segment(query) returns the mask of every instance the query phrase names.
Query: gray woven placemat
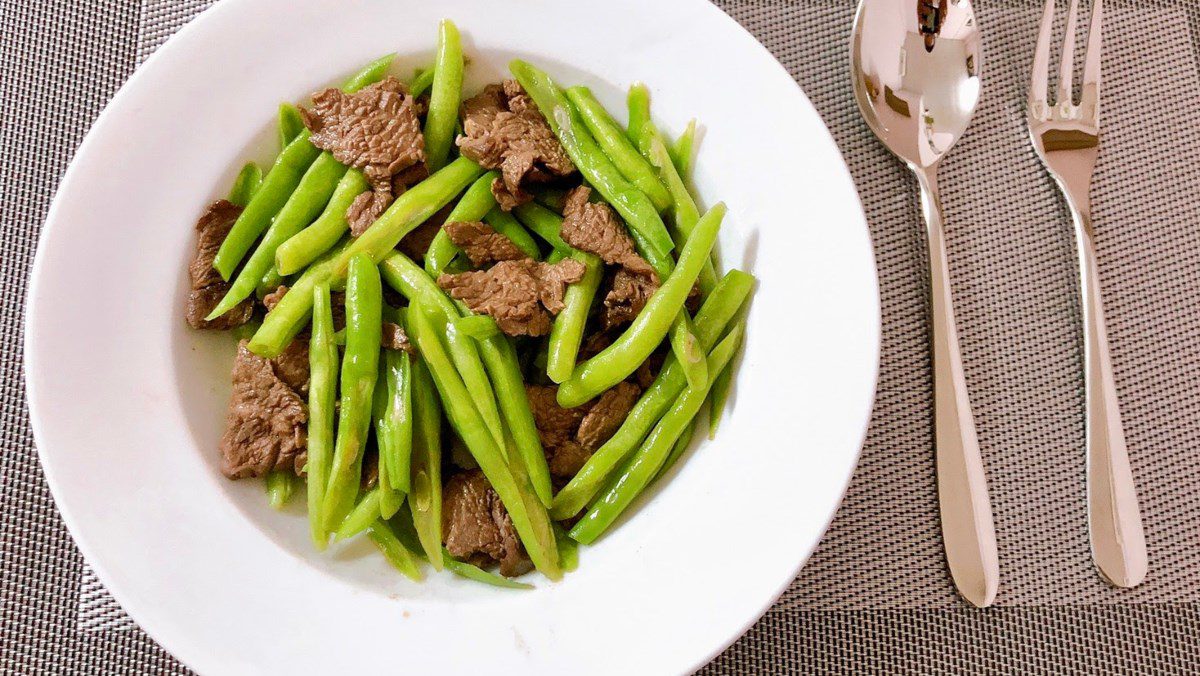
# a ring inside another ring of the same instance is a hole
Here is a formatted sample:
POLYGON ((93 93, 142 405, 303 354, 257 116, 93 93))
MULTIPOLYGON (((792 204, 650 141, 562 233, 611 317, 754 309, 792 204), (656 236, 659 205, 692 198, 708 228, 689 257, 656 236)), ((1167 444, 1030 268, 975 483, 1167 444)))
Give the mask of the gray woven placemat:
MULTIPOLYGON (((974 126, 942 170, 953 278, 970 385, 995 508, 1003 577, 999 608, 983 612, 964 609, 953 596, 941 558, 932 462, 923 244, 912 182, 868 134, 850 98, 844 45, 853 10, 851 0, 727 1, 717 3, 753 32, 793 73, 830 126, 854 174, 870 221, 881 282, 884 328, 879 393, 861 463, 831 530, 796 583, 754 629, 710 666, 711 673, 902 672, 1187 673, 1200 661, 1200 559, 1200 460, 1191 441, 1200 437, 1200 314, 1193 305, 1200 291, 1200 215, 1190 196, 1200 185, 1200 114, 1192 104, 1198 83, 1196 40, 1200 11, 1195 0, 1107 3, 1105 148, 1095 187, 1098 246, 1119 388, 1151 553, 1151 575, 1139 590, 1116 593, 1096 578, 1088 559, 1082 496, 1082 393, 1071 236, 1065 209, 1024 139, 1022 102, 1040 2, 976 2, 985 38, 985 92, 974 126), (1146 25, 1169 28, 1147 37, 1146 25)), ((0 544, 0 671, 7 673, 143 673, 185 671, 132 624, 85 567, 58 518, 36 461, 24 405, 19 341, 25 286, 37 233, 58 178, 98 110, 135 66, 210 0, 0 1, 0 184, 6 208, 0 210, 0 290, 0 490, 4 537, 0 544)))

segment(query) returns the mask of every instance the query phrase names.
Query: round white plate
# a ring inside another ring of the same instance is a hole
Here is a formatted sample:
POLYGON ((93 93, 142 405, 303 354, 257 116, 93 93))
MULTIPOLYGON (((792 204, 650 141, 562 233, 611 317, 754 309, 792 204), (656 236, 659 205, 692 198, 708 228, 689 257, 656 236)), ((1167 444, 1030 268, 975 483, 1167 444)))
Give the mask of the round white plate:
POLYGON ((674 673, 696 668, 739 637, 786 587, 817 543, 841 498, 865 432, 876 378, 879 337, 877 286, 867 228, 849 173, 820 118, 783 68, 745 30, 704 0, 609 0, 598 2, 459 0, 224 0, 175 36, 121 89, 82 144, 50 211, 34 267, 25 332, 30 414, 43 464, 61 513, 85 556, 122 605, 147 632, 188 665, 206 673, 345 673, 363 669, 561 673, 674 673), (695 182, 706 205, 722 199, 730 206, 720 242, 724 262, 753 272, 760 279, 732 404, 716 440, 702 442, 609 536, 582 552, 580 568, 556 585, 535 578, 535 592, 497 590, 442 574, 413 585, 392 571, 364 542, 317 555, 308 545, 303 514, 269 510, 260 481, 227 481, 219 474, 217 453, 234 344, 229 336, 190 331, 181 317, 194 222, 209 201, 225 193, 242 161, 274 155, 274 108, 346 76, 383 52, 400 53, 393 72, 403 77, 431 62, 438 19, 456 20, 472 60, 469 88, 500 79, 510 57, 527 57, 564 83, 587 83, 614 111, 624 111, 622 91, 636 79, 650 84, 657 121, 674 135, 694 116, 703 124, 695 182))

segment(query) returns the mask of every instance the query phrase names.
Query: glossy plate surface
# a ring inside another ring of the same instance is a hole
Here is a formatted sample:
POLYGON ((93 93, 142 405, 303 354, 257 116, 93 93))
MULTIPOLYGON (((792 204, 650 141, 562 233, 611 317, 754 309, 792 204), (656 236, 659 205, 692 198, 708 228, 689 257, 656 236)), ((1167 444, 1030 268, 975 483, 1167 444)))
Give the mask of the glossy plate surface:
POLYGON ((34 266, 26 325, 27 393, 39 452, 59 508, 87 560, 133 618, 178 658, 204 673, 345 673, 352 669, 522 670, 540 673, 674 673, 696 668, 737 638, 786 587, 817 543, 842 496, 866 429, 877 372, 879 329, 877 285, 867 228, 849 173, 820 118, 783 68, 738 25, 704 0, 620 0, 601 3, 355 0, 224 0, 175 36, 118 93, 81 146, 50 211, 34 266), (657 122, 674 135, 694 116, 703 124, 695 183, 705 205, 724 199, 731 209, 720 239, 725 264, 751 270, 760 280, 734 395, 716 442, 698 441, 664 484, 638 503, 617 531, 582 552, 579 571, 530 592, 497 590, 440 574, 416 585, 394 573, 364 540, 319 556, 308 545, 300 499, 284 514, 269 510, 260 482, 228 482, 219 474, 217 452, 234 346, 231 337, 189 331, 181 312, 195 220, 209 200, 224 195, 242 161, 274 156, 274 110, 281 100, 298 100, 389 50, 400 54, 393 72, 403 77, 431 62, 438 19, 456 20, 471 58, 469 90, 500 78, 510 57, 528 58, 565 83, 585 83, 623 119, 623 89, 637 79, 651 85, 657 122))

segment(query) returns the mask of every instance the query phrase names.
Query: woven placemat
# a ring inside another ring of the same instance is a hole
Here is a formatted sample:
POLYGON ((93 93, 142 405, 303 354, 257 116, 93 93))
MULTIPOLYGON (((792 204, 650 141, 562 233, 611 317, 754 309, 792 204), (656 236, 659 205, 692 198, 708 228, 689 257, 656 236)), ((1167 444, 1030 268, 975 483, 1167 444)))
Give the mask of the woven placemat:
MULTIPOLYGON (((876 249, 884 323, 879 394, 860 466, 831 529, 795 584, 752 631, 709 666, 712 673, 904 672, 1186 673, 1200 661, 1200 559, 1200 459, 1190 443, 1200 435, 1200 318, 1193 301, 1200 293, 1200 211, 1188 197, 1200 184, 1200 114, 1191 103, 1198 84, 1196 41, 1200 10, 1195 0, 1110 3, 1106 6, 1104 152, 1095 185, 1098 248, 1119 390, 1150 548, 1151 574, 1138 590, 1117 593, 1098 579, 1088 559, 1084 510, 1081 356, 1071 233, 1066 210, 1025 139, 1023 101, 1041 2, 976 2, 984 37, 985 94, 974 125, 942 169, 951 269, 970 386, 995 509, 1002 568, 1001 609, 967 610, 955 599, 942 561, 932 457, 924 244, 913 183, 862 125, 849 92, 845 46, 853 11, 851 0, 727 1, 717 3, 760 38, 801 84, 836 136, 862 195, 876 249), (1146 25, 1169 28, 1146 36, 1146 25)), ((0 671, 7 673, 152 673, 186 671, 131 622, 84 565, 58 517, 36 461, 24 403, 19 339, 26 281, 36 238, 54 187, 92 119, 133 68, 210 0, 118 0, 104 2, 0 0, 0 138, 1 234, 5 253, 0 263, 0 504, 5 536, 0 543, 0 671)))

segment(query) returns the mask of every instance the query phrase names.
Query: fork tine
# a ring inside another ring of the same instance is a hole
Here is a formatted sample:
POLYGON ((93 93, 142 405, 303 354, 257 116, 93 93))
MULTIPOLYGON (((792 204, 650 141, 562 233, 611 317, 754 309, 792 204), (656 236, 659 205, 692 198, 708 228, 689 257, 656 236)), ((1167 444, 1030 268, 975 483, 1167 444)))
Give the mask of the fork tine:
POLYGON ((1075 35, 1077 28, 1078 0, 1070 0, 1063 49, 1060 64, 1057 105, 1073 103, 1073 82, 1075 35))
POLYGON ((1029 101, 1031 109, 1036 103, 1046 103, 1048 95, 1048 79, 1050 48, 1050 44, 1052 37, 1055 0, 1046 0, 1041 26, 1033 63, 1029 101))
POLYGON ((1087 114, 1094 118, 1098 118, 1097 112, 1101 74, 1102 12, 1102 0, 1094 0, 1092 9, 1083 76, 1083 89, 1081 97, 1081 106, 1087 114))

